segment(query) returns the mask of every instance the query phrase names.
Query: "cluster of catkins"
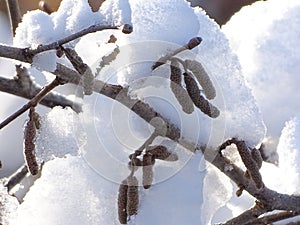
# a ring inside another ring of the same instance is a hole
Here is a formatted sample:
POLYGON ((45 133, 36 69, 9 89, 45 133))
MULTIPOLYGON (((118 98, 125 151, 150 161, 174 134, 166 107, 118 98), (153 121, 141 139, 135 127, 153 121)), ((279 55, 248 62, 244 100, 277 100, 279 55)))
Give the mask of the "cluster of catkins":
POLYGON ((172 57, 170 67, 171 72, 170 77, 171 82, 170 83, 171 89, 180 105, 181 105, 183 111, 188 114, 192 113, 194 110, 194 105, 211 118, 215 118, 219 116, 220 112, 217 107, 211 104, 208 100, 214 99, 216 96, 216 91, 211 80, 209 76, 203 67, 201 63, 195 60, 190 60, 188 59, 184 61, 172 57), (182 82, 182 77, 185 84, 185 88, 183 87, 182 82), (184 71, 180 68, 180 64, 182 64, 184 71), (199 89, 199 84, 202 88, 202 90, 199 89), (202 92, 204 95, 203 97, 202 92))
POLYGON ((174 153, 169 152, 166 147, 161 145, 154 146, 148 147, 142 157, 142 150, 138 150, 129 156, 130 159, 129 166, 131 173, 125 180, 123 180, 119 187, 118 202, 118 214, 119 220, 121 224, 126 224, 129 217, 133 215, 137 214, 139 201, 138 188, 138 179, 134 176, 134 172, 140 167, 142 167, 143 173, 142 180, 142 184, 145 190, 146 189, 150 188, 153 182, 153 168, 156 159, 168 161, 178 161, 178 156, 174 153), (141 155, 141 159, 137 158, 141 155))

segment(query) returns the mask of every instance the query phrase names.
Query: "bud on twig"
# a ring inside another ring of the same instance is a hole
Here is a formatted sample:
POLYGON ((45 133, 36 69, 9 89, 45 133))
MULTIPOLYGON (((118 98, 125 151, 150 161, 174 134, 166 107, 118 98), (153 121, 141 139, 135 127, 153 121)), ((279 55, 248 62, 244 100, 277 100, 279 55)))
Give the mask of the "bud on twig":
POLYGON ((168 161, 176 161, 178 160, 178 156, 174 153, 169 152, 165 146, 159 145, 158 146, 154 146, 149 148, 146 152, 152 155, 153 155, 154 158, 157 159, 168 161))
POLYGON ((127 204, 126 209, 128 216, 131 216, 137 214, 139 201, 138 188, 138 181, 136 177, 134 176, 129 176, 127 179, 128 190, 127 191, 127 204))
POLYGON ((127 222, 127 192, 128 190, 127 179, 125 179, 119 187, 118 198, 118 214, 119 222, 122 224, 126 224, 127 222))

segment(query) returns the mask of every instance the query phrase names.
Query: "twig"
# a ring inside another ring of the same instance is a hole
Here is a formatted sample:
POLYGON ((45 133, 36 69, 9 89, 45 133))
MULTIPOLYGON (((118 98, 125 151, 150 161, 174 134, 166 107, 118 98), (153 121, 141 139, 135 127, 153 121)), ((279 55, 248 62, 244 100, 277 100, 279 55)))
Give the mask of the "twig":
POLYGON ((50 44, 43 45, 39 45, 36 49, 11 47, 11 46, 0 45, 0 57, 2 57, 14 59, 24 62, 32 63, 33 59, 34 56, 38 54, 49 50, 53 50, 58 48, 64 44, 65 44, 83 36, 87 34, 99 31, 110 29, 122 29, 123 33, 127 34, 132 32, 132 26, 128 24, 126 24, 120 27, 107 25, 98 24, 89 27, 69 36, 61 39, 50 44))
POLYGON ((246 225, 264 225, 269 224, 283 220, 294 217, 300 215, 300 212, 280 212, 275 214, 267 215, 262 217, 245 224, 246 225))
POLYGON ((3 185, 7 188, 7 192, 10 192, 14 186, 15 187, 18 184, 24 179, 28 172, 27 166, 24 164, 23 166, 19 168, 16 172, 9 177, 7 182, 3 185))
POLYGON ((153 64, 152 69, 153 70, 154 70, 158 67, 164 64, 174 56, 180 53, 181 52, 189 49, 190 50, 194 48, 199 45, 202 41, 202 38, 200 37, 196 37, 194 38, 190 39, 188 43, 181 47, 175 50, 169 54, 166 55, 160 58, 153 64))
POLYGON ((35 107, 51 90, 60 85, 63 84, 61 80, 60 79, 56 77, 52 82, 43 88, 42 88, 40 92, 26 104, 21 108, 6 119, 1 123, 0 124, 0 130, 25 112, 31 107, 35 107))
POLYGON ((15 35, 16 27, 17 29, 18 25, 21 21, 21 15, 18 0, 6 0, 6 3, 9 15, 12 31, 13 35, 15 35))

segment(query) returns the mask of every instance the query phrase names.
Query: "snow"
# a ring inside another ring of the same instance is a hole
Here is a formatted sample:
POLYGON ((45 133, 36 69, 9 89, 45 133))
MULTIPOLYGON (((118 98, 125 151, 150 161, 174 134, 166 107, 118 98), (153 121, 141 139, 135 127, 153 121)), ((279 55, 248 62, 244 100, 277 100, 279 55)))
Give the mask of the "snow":
POLYGON ((2 183, 0 185, 0 203, 1 201, 0 208, 0 223, 3 224, 8 224, 11 218, 13 213, 17 210, 19 204, 16 198, 15 198, 7 193, 7 189, 4 187, 2 183))
MULTIPOLYGON (((251 148, 261 143, 265 135, 265 125, 249 85, 262 108, 261 98, 266 95, 252 83, 243 59, 233 53, 231 46, 239 46, 229 42, 216 23, 209 18, 200 8, 192 9, 185 0, 155 0, 148 2, 137 0, 107 0, 98 12, 92 13, 86 0, 63 0, 58 11, 49 15, 39 11, 28 12, 17 30, 13 45, 21 47, 35 47, 40 44, 49 43, 96 23, 113 24, 132 23, 135 31, 127 36, 119 31, 106 31, 88 35, 71 44, 96 73, 101 57, 109 55, 117 46, 120 51, 115 60, 101 70, 97 79, 128 87, 132 98, 142 99, 171 122, 181 129, 181 139, 190 142, 196 146, 206 146, 208 151, 212 151, 226 139, 236 137, 245 140, 251 148), (195 36, 200 36, 203 40, 200 46, 192 51, 181 53, 177 56, 182 59, 195 59, 201 62, 208 73, 216 89, 216 98, 209 101, 220 109, 220 116, 214 120, 196 109, 192 114, 185 114, 171 91, 169 78, 170 70, 168 65, 164 65, 151 72, 151 67, 158 58, 182 46, 195 36), (117 37, 116 43, 106 43, 112 33, 117 37), (246 74, 247 84, 244 79, 242 72, 246 74)), ((117 197, 119 184, 129 175, 128 156, 141 146, 155 129, 123 105, 104 96, 94 94, 84 98, 83 112, 78 115, 68 108, 55 107, 48 113, 41 116, 41 128, 38 132, 36 140, 36 153, 39 163, 45 162, 40 179, 36 180, 18 208, 16 203, 7 206, 14 213, 9 225, 29 224, 118 224, 117 197)), ((246 194, 237 199, 234 192, 237 188, 223 174, 204 162, 202 154, 190 152, 167 138, 160 137, 155 139, 152 145, 163 145, 178 155, 179 161, 173 162, 157 161, 154 166, 154 181, 150 189, 145 190, 140 185, 139 193, 140 200, 138 214, 129 218, 128 225, 167 224, 197 224, 204 225, 217 222, 223 222, 244 211, 252 205, 254 200, 246 194)), ((288 41, 288 36, 280 36, 279 31, 288 33, 283 26, 293 18, 287 16, 287 12, 297 18, 297 10, 290 10, 296 1, 286 1, 284 10, 279 11, 285 16, 275 18, 269 9, 261 10, 272 18, 259 25, 267 32, 258 32, 264 39, 263 43, 256 42, 255 31, 242 39, 252 38, 252 49, 243 49, 262 60, 251 64, 249 71, 264 73, 266 77, 258 78, 257 87, 278 83, 280 73, 285 74, 297 71, 296 54, 288 54, 294 49, 293 44, 297 39, 294 31, 288 46, 283 45, 288 41), (270 81, 269 68, 261 68, 271 57, 281 63, 282 68, 272 62, 274 76, 278 78, 275 83, 270 81), (276 27, 279 35, 269 35, 276 21, 280 22, 276 27), (288 56, 295 59, 290 67, 285 67, 288 56), (274 46, 279 37, 283 38, 286 42, 274 46), (255 52, 261 49, 268 55, 255 52), (278 55, 285 58, 279 61, 278 55)), ((261 172, 267 186, 285 193, 296 193, 299 185, 299 162, 298 139, 300 116, 288 121, 282 132, 278 147, 279 167, 268 164, 263 165, 261 172), (286 173, 293 174, 287 178, 286 173)), ((35 57, 35 66, 42 70, 52 71, 55 67, 56 57, 52 52, 35 57)), ((290 95, 290 102, 296 102, 296 77, 290 95)), ((279 6, 279 0, 269 0, 268 6, 279 6)), ((142 172, 140 168, 135 174, 141 185, 142 172)), ((268 110, 276 111, 279 106, 273 102, 268 110)), ((272 94, 278 98, 283 97, 282 90, 277 88, 278 94, 272 94)), ((288 86, 273 86, 280 89, 288 86)), ((285 113, 284 121, 289 119, 285 113)))
POLYGON ((241 64, 244 75, 257 101, 267 128, 267 133, 270 143, 268 147, 275 149, 282 129, 286 120, 288 120, 299 113, 300 106, 298 100, 300 96, 298 89, 298 85, 300 81, 298 77, 300 48, 299 47, 299 28, 298 24, 300 17, 299 8, 300 6, 299 1, 293 0, 283 2, 276 0, 260 1, 250 6, 244 8, 239 12, 235 14, 232 18, 222 29, 230 40, 233 51, 237 54, 241 64))

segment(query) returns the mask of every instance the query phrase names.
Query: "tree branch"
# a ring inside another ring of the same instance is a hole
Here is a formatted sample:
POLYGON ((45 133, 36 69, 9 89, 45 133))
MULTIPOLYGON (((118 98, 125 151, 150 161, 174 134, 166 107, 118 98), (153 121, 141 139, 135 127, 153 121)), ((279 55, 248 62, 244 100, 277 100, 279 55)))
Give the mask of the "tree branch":
POLYGON ((33 61, 33 57, 38 54, 49 50, 53 50, 58 48, 62 45, 72 41, 85 35, 91 33, 104 30, 111 29, 122 29, 123 33, 127 34, 132 32, 132 26, 128 24, 126 24, 120 27, 107 25, 97 24, 99 25, 94 25, 80 31, 67 37, 61 39, 52 43, 44 45, 39 45, 36 49, 26 48, 18 48, 9 46, 1 45, 0 46, 0 57, 10 58, 11 59, 15 59, 23 62, 32 63, 33 61))
POLYGON ((19 6, 18 0, 6 0, 6 3, 10 20, 12 32, 14 36, 15 35, 16 27, 17 29, 18 25, 21 21, 21 14, 19 6))
MULTIPOLYGON (((239 186, 241 186, 248 192, 263 204, 271 207, 270 210, 300 211, 300 196, 283 194, 274 191, 264 186, 261 188, 257 188, 254 181, 244 176, 244 171, 242 170, 225 157, 218 153, 218 150, 212 149, 208 149, 203 153, 206 160, 215 166, 232 180, 239 186), (228 165, 233 169, 228 170, 228 165)), ((131 98, 128 92, 128 89, 121 86, 108 84, 96 79, 93 89, 96 92, 111 98, 119 102, 127 107, 149 123, 156 118, 160 118, 165 122, 167 129, 165 136, 184 146, 186 148, 194 152, 197 145, 197 143, 191 143, 183 141, 180 137, 180 130, 174 125, 147 104, 139 100, 131 98)), ((62 65, 58 65, 55 74, 61 79, 74 84, 80 85, 80 74, 62 65)), ((158 129, 160 127, 154 127, 158 129)))
POLYGON ((25 112, 31 107, 35 107, 48 93, 56 87, 62 84, 63 84, 59 78, 55 78, 51 83, 41 89, 39 93, 33 97, 30 101, 21 108, 6 119, 1 123, 0 124, 0 130, 3 128, 15 119, 21 115, 25 112))

